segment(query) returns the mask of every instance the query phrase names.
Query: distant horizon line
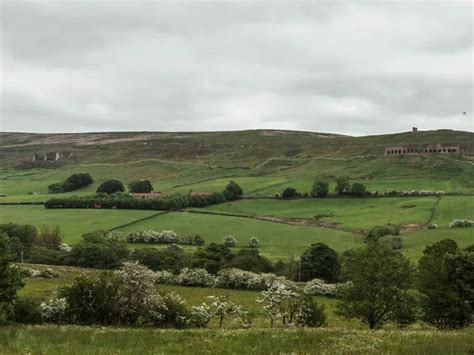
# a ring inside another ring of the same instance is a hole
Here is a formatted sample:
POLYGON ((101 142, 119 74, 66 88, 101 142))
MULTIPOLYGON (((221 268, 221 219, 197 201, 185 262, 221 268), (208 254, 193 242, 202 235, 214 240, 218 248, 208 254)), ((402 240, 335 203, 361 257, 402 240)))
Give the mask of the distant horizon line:
MULTIPOLYGON (((284 132, 307 133, 316 134, 335 135, 344 137, 361 137, 396 134, 411 133, 412 130, 393 132, 375 133, 355 135, 339 133, 304 130, 292 129, 264 128, 255 128, 253 129, 229 130, 214 130, 192 131, 169 131, 139 130, 135 131, 129 130, 101 131, 91 131, 69 132, 55 132, 11 131, 6 131, 0 130, 0 134, 17 134, 58 135, 91 134, 102 134, 125 133, 130 133, 143 134, 148 133, 179 134, 188 134, 211 133, 226 133, 241 132, 264 131, 279 131, 284 132)), ((474 131, 468 131, 445 128, 439 128, 437 129, 417 130, 418 133, 437 131, 450 131, 457 132, 474 133, 474 131)))

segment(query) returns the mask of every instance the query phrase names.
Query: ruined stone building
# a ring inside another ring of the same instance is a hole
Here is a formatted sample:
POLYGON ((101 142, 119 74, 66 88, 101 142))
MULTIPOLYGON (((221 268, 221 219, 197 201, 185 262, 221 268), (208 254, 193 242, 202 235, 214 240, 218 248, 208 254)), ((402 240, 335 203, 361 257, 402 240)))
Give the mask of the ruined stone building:
POLYGON ((32 162, 55 162, 59 160, 64 157, 64 153, 62 152, 46 152, 44 153, 35 153, 32 158, 32 162))
POLYGON ((436 144, 432 144, 426 146, 422 148, 410 146, 391 146, 385 147, 384 151, 384 155, 401 155, 424 154, 459 154, 460 150, 459 145, 450 145, 436 144))

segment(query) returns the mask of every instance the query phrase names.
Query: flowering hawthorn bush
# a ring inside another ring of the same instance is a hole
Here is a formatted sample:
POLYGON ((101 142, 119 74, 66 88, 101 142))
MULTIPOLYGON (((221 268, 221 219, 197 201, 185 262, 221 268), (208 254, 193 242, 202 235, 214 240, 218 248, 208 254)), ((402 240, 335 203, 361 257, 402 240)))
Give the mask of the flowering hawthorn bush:
POLYGON ((227 247, 235 247, 237 243, 235 238, 231 235, 226 235, 228 236, 223 237, 223 244, 227 247))
POLYGON ((258 248, 259 244, 259 239, 255 237, 253 237, 248 240, 248 244, 250 248, 258 248))
POLYGON ((474 222, 473 220, 463 219, 456 219, 452 221, 450 225, 450 228, 463 228, 470 227, 474 226, 474 222))
POLYGON ((41 302, 39 306, 39 310, 42 318, 45 321, 53 323, 59 323, 65 320, 65 315, 68 305, 68 304, 65 298, 61 298, 53 297, 45 302, 41 302))
POLYGON ((47 269, 41 270, 28 268, 26 269, 22 269, 22 270, 26 275, 27 277, 38 278, 45 278, 49 279, 54 278, 58 278, 60 275, 60 273, 50 268, 45 268, 47 269))
POLYGON ((308 282, 307 282, 303 290, 303 293, 307 295, 318 296, 335 297, 337 293, 336 294, 336 290, 337 284, 328 284, 323 281, 323 280, 318 279, 314 279, 308 282))
POLYGON ((214 276, 210 274, 204 269, 199 268, 191 269, 185 268, 181 270, 180 274, 176 276, 176 282, 180 285, 184 286, 207 287, 214 287, 216 281, 214 276))

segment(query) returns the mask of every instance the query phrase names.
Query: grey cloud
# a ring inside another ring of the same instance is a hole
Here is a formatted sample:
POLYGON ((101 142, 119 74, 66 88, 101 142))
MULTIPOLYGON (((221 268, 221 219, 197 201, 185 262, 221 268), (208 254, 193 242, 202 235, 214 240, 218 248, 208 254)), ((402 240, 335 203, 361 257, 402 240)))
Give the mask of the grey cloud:
POLYGON ((1 5, 2 65, 1 130, 26 131, 159 130, 216 130, 262 128, 280 128, 325 131, 349 134, 366 134, 407 130, 414 123, 422 129, 448 128, 472 130, 473 87, 472 78, 472 4, 459 2, 444 3, 424 2, 345 3, 287 2, 233 3, 169 2, 49 1, 22 2, 5 0, 1 5))

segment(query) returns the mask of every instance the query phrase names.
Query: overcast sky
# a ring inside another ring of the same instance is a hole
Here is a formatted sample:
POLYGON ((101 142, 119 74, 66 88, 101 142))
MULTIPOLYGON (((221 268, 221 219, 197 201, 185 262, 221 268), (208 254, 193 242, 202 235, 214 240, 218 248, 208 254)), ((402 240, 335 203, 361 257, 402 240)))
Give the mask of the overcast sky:
POLYGON ((1 131, 57 132, 112 131, 176 131, 231 130, 262 128, 306 130, 360 135, 410 130, 413 125, 422 130, 444 128, 473 131, 473 3, 469 1, 421 2, 289 2, 231 2, 43 1, 28 2, 1 0, 1 131))

